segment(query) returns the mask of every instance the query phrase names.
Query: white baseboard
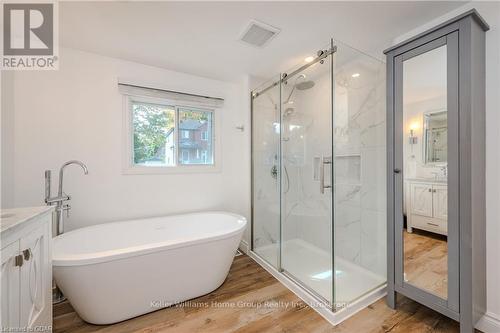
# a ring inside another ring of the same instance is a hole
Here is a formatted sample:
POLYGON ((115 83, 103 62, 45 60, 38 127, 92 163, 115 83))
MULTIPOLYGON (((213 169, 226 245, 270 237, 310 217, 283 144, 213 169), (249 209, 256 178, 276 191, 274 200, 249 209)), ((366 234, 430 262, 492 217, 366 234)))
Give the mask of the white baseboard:
POLYGON ((248 254, 249 250, 249 245, 245 240, 241 240, 239 247, 240 251, 241 251, 246 254, 248 254))
POLYGON ((476 323, 475 328, 485 333, 496 333, 500 332, 500 316, 497 315, 490 312, 488 312, 476 323))

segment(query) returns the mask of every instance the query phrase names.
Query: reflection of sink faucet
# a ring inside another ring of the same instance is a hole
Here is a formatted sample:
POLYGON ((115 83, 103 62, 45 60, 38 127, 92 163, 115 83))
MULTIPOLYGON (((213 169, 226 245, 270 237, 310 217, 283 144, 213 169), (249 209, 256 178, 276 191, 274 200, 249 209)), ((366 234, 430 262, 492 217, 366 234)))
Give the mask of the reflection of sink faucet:
POLYGON ((436 179, 437 180, 442 178, 445 179, 447 178, 447 165, 442 165, 444 166, 440 166, 439 169, 441 171, 434 171, 430 173, 434 175, 434 179, 436 179))
POLYGON ((68 204, 64 204, 65 201, 69 201, 71 198, 63 192, 63 185, 64 169, 71 164, 75 164, 80 166, 83 170, 85 175, 88 175, 88 170, 85 164, 79 161, 75 160, 70 160, 62 165, 59 171, 59 180, 58 193, 56 197, 51 197, 51 188, 51 170, 45 170, 45 202, 49 205, 56 204, 56 235, 61 235, 64 231, 63 214, 65 210, 69 215, 70 205, 68 204))
POLYGON ((442 165, 440 169, 444 178, 447 178, 447 165, 442 165))

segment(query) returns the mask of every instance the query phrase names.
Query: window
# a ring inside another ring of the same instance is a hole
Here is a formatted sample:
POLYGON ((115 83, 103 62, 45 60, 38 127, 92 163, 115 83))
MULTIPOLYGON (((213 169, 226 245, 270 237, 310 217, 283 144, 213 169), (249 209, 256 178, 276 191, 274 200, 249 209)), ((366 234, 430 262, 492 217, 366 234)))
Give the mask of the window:
POLYGON ((139 102, 132 102, 133 141, 133 161, 135 165, 152 166, 170 166, 174 165, 174 142, 175 116, 176 112, 174 107, 156 104, 152 104, 139 102))
POLYGON ((131 133, 131 153, 132 168, 137 170, 154 169, 161 167, 175 169, 189 169, 191 165, 214 166, 214 149, 213 144, 214 112, 211 110, 172 105, 155 101, 151 103, 148 99, 130 97, 129 102, 131 133))

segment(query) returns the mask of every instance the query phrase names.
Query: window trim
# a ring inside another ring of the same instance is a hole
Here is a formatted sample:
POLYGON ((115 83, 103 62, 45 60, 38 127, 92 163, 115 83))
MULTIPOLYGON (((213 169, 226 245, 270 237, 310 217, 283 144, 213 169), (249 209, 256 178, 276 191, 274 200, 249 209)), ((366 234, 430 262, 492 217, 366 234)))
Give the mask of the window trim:
POLYGON ((221 148, 220 143, 221 116, 219 112, 212 108, 202 107, 185 103, 160 98, 140 96, 123 95, 123 133, 122 174, 126 175, 151 174, 213 173, 214 172, 221 172, 221 148), (144 166, 135 164, 133 158, 133 126, 132 101, 146 103, 166 105, 175 108, 174 153, 176 165, 171 166, 144 166), (195 111, 212 112, 212 140, 213 164, 183 164, 179 163, 178 155, 180 150, 178 146, 179 140, 179 109, 185 108, 195 111))

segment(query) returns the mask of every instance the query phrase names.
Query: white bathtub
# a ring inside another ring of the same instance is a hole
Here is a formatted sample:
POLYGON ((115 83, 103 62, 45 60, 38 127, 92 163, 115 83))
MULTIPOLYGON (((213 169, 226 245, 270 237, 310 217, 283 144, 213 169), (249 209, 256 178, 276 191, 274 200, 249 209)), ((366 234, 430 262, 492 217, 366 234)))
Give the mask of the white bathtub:
POLYGON ((246 219, 238 215, 222 212, 206 212, 135 220, 102 224, 75 230, 55 237, 53 247, 53 273, 57 284, 82 319, 92 324, 111 324, 206 294, 218 288, 225 280, 246 225, 246 219))

